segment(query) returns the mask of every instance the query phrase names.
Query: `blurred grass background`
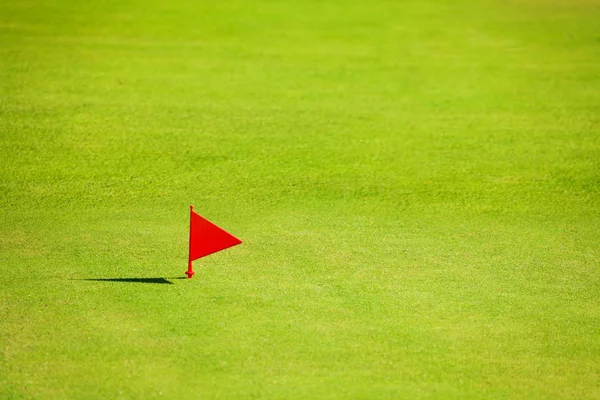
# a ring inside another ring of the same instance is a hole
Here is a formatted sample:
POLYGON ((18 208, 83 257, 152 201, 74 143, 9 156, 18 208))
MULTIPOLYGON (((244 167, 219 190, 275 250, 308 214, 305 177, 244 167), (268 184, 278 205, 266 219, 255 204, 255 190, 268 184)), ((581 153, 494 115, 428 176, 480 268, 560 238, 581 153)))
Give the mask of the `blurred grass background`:
POLYGON ((599 213, 600 3, 596 1, 371 1, 230 1, 225 4, 185 1, 94 1, 0 1, 0 398, 287 398, 600 398, 599 271, 599 213), (194 280, 179 280, 186 268, 188 205, 242 239, 246 244, 196 262, 194 280), (92 281, 87 279, 167 277, 171 285, 92 281))

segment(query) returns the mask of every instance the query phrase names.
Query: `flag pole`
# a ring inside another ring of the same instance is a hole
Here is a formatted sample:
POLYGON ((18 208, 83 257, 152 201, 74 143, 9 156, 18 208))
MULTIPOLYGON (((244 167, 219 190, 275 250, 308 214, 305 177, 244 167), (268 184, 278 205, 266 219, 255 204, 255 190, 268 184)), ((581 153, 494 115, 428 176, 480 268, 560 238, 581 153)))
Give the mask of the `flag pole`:
POLYGON ((191 239, 192 229, 191 223, 192 225, 192 217, 193 207, 194 206, 190 205, 190 226, 189 243, 188 270, 185 272, 188 277, 188 280, 192 278, 195 272, 194 272, 192 267, 191 252, 192 243, 191 239))

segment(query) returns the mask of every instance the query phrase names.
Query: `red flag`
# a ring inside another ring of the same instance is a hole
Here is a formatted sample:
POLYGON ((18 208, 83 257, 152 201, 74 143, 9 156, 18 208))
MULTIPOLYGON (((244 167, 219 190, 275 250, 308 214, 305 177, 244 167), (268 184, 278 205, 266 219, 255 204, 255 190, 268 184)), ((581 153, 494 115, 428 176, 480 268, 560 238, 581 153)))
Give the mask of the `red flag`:
POLYGON ((214 253, 242 243, 242 241, 227 232, 194 212, 192 206, 190 206, 190 228, 189 249, 188 270, 186 273, 190 279, 194 273, 192 269, 192 261, 197 259, 214 253))

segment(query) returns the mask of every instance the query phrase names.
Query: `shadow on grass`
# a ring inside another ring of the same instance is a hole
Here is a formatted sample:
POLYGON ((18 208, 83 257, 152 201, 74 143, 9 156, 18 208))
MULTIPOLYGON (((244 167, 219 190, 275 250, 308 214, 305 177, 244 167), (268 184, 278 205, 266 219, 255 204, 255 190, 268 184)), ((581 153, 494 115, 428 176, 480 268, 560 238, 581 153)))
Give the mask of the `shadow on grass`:
POLYGON ((171 277, 167 278, 161 277, 154 278, 95 278, 81 279, 87 281, 112 282, 137 283, 162 284, 174 284, 167 279, 187 279, 186 277, 171 277))

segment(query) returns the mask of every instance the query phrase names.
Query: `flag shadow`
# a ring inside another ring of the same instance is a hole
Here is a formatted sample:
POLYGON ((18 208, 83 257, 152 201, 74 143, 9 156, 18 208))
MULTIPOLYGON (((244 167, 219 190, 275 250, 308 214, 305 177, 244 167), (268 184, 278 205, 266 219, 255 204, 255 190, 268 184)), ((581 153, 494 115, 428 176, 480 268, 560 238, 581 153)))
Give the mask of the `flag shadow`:
POLYGON ((95 278, 81 279, 86 281, 109 282, 113 282, 136 283, 159 284, 174 284, 167 279, 188 279, 185 277, 171 277, 167 278, 163 277, 154 277, 152 278, 95 278))

